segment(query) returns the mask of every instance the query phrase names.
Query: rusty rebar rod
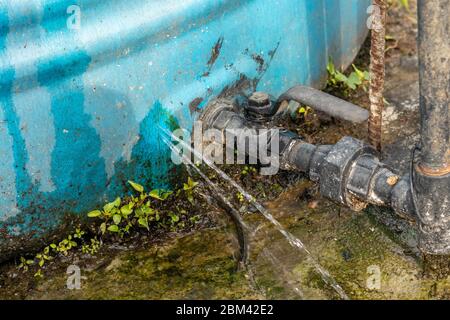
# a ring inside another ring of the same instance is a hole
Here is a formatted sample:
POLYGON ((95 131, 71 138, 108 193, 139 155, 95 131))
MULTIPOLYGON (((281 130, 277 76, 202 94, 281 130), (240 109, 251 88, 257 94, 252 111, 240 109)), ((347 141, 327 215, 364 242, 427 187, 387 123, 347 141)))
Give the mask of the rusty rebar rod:
POLYGON ((382 131, 382 118, 384 106, 384 98, 383 93, 384 89, 385 69, 385 48, 386 42, 385 38, 386 32, 385 30, 387 5, 385 0, 374 0, 373 3, 375 7, 373 12, 374 16, 371 33, 371 49, 370 54, 371 58, 370 69, 370 86, 369 95, 370 101, 369 134, 369 141, 377 150, 381 151, 382 131))

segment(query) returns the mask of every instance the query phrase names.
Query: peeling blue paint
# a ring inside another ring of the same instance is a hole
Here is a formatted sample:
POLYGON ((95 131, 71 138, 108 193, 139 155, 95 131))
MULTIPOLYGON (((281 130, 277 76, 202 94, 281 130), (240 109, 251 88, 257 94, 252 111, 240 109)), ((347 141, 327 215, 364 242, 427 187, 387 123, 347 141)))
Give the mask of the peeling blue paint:
POLYGON ((159 126, 171 129, 178 127, 190 128, 198 110, 204 107, 210 99, 240 83, 247 90, 264 90, 276 96, 294 84, 321 86, 326 77, 325 69, 328 56, 332 56, 337 66, 347 66, 355 56, 367 33, 365 22, 370 0, 143 0, 76 1, 59 0, 1 0, 0 5, 0 260, 60 226, 66 214, 80 214, 123 192, 126 180, 131 179, 155 187, 169 187, 174 168, 170 161, 170 152, 161 140, 159 126), (67 7, 77 4, 81 11, 80 30, 67 28, 67 7))

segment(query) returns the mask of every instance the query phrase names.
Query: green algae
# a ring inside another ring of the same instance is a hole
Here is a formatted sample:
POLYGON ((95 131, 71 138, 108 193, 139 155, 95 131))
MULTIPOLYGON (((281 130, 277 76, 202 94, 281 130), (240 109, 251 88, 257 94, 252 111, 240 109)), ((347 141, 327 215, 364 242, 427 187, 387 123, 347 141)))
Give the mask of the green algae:
POLYGON ((148 248, 118 254, 109 264, 100 269, 88 272, 83 272, 84 279, 80 290, 67 290, 66 285, 66 275, 60 275, 48 280, 44 280, 27 298, 32 299, 254 299, 263 298, 252 286, 248 276, 245 271, 238 271, 234 255, 236 250, 234 246, 232 236, 222 229, 212 229, 203 231, 173 240, 163 245, 152 246, 148 248))
MULTIPOLYGON (((355 213, 343 208, 336 211, 337 206, 323 199, 318 199, 319 205, 314 209, 309 208, 307 202, 300 200, 295 195, 302 185, 291 189, 277 200, 267 205, 275 216, 286 229, 301 240, 317 262, 329 272, 334 279, 344 290, 351 299, 446 299, 450 296, 448 272, 435 277, 427 276, 420 256, 412 255, 418 249, 407 247, 406 241, 366 213, 355 213), (369 283, 373 267, 380 271, 380 288, 372 288, 369 283)), ((280 278, 279 272, 269 272, 269 263, 261 263, 258 270, 258 258, 262 250, 271 250, 290 273, 286 282, 295 283, 302 291, 302 299, 333 299, 338 298, 335 291, 314 269, 304 253, 289 247, 285 239, 277 234, 273 227, 266 223, 254 240, 253 251, 254 263, 265 285, 267 277, 280 278)), ((450 261, 448 257, 442 257, 439 265, 446 264, 450 261)))
MULTIPOLYGON (((58 262, 58 268, 48 272, 46 278, 31 285, 19 276, 15 277, 14 288, 0 286, 0 298, 51 299, 340 299, 335 290, 319 273, 312 263, 311 258, 322 266, 343 289, 350 299, 450 299, 450 279, 445 272, 434 278, 427 271, 421 257, 415 255, 397 233, 382 225, 369 213, 355 213, 320 198, 305 199, 301 195, 305 187, 302 181, 282 194, 277 200, 265 205, 287 230, 301 240, 311 255, 290 246, 286 239, 260 213, 246 213, 244 217, 249 230, 250 248, 250 262, 248 268, 240 268, 236 259, 239 249, 231 227, 204 229, 160 243, 148 243, 137 247, 104 252, 102 256, 92 257, 86 261, 82 256, 58 262), (80 290, 68 290, 66 284, 67 279, 66 268, 72 264, 80 265, 82 278, 80 290), (374 267, 380 271, 380 287, 371 287, 369 281, 374 267), (315 201, 317 205, 311 206, 310 201, 315 201)), ((447 257, 441 257, 440 265, 449 261, 447 257)))

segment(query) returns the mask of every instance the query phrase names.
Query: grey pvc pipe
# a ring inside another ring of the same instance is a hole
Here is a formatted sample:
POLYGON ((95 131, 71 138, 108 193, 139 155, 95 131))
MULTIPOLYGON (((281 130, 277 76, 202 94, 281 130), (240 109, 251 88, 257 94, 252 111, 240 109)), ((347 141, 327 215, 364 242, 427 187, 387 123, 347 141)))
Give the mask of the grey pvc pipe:
POLYGON ((287 91, 286 93, 282 94, 278 100, 278 105, 283 101, 288 101, 293 100, 305 105, 309 106, 315 110, 323 112, 333 117, 355 123, 361 123, 367 121, 369 114, 367 110, 319 90, 310 87, 300 86, 295 86, 287 91))

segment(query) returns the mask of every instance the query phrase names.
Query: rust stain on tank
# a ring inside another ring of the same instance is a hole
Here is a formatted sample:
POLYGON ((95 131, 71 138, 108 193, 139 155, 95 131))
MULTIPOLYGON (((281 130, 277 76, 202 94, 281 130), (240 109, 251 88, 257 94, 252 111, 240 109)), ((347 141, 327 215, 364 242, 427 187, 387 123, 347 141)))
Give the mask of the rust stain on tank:
POLYGON ((211 54, 210 58, 207 63, 208 69, 202 76, 205 77, 209 76, 210 72, 212 68, 216 62, 220 54, 221 49, 223 44, 224 38, 222 37, 221 36, 213 47, 211 51, 211 54))
POLYGON ((201 97, 197 97, 197 98, 190 102, 189 107, 190 113, 193 114, 195 112, 199 111, 199 105, 205 100, 201 97))

